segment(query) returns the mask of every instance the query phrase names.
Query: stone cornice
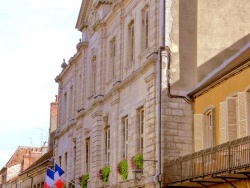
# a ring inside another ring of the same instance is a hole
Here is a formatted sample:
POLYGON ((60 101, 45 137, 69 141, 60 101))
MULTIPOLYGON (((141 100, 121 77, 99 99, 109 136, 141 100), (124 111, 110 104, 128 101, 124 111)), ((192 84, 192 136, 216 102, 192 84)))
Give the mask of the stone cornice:
POLYGON ((89 42, 82 41, 80 42, 76 45, 77 51, 81 52, 82 50, 88 47, 89 43, 89 42))
POLYGON ((75 27, 80 31, 81 31, 85 28, 88 27, 88 19, 91 7, 93 0, 85 0, 83 1, 82 2, 82 3, 78 16, 77 22, 75 27))
POLYGON ((56 75, 55 82, 60 83, 62 79, 66 74, 70 72, 75 64, 77 64, 78 61, 81 54, 79 51, 74 55, 74 56, 69 59, 68 64, 61 72, 57 77, 56 75))
MULTIPOLYGON (((129 84, 135 79, 137 78, 152 66, 155 66, 155 62, 157 61, 157 55, 153 55, 146 59, 143 65, 135 71, 129 76, 121 82, 118 83, 114 85, 112 89, 107 93, 104 96, 96 98, 94 102, 84 110, 79 112, 77 116, 76 115, 76 119, 78 119, 89 113, 93 110, 95 106, 106 101, 121 89, 125 87, 129 84)), ((113 105, 119 101, 118 97, 117 99, 113 100, 111 105, 113 105)), ((151 76, 153 76, 152 73, 151 76)), ((150 75, 149 76, 150 78, 150 75)))
POLYGON ((114 0, 96 0, 96 1, 93 6, 93 7, 98 8, 100 7, 98 6, 105 5, 111 5, 113 1, 116 1, 114 0))

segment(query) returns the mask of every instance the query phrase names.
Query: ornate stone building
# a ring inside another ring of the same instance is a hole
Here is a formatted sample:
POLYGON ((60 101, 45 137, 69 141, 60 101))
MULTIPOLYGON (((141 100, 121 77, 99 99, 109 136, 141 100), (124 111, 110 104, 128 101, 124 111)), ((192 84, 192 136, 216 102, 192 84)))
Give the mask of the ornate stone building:
POLYGON ((249 4, 247 0, 243 0, 234 5, 236 1, 200 0, 160 0, 83 0, 75 28, 82 32, 82 37, 77 45, 77 52, 66 64, 65 60, 62 65, 62 70, 55 80, 58 84, 58 126, 54 150, 55 160, 65 171, 64 179, 68 182, 72 180, 79 184, 78 178, 84 174, 89 174, 88 187, 161 187, 169 182, 169 173, 166 169, 170 160, 194 152, 193 117, 193 101, 186 94, 196 87, 210 72, 221 64, 223 60, 228 58, 238 51, 249 39, 249 24, 247 19, 249 4), (142 177, 138 179, 134 176, 138 169, 132 169, 136 165, 131 165, 131 159, 138 154, 143 154, 142 177), (120 162, 126 159, 128 163, 128 175, 124 177, 119 174, 117 167, 120 162), (100 170, 107 166, 111 169, 107 179, 100 179, 100 170))

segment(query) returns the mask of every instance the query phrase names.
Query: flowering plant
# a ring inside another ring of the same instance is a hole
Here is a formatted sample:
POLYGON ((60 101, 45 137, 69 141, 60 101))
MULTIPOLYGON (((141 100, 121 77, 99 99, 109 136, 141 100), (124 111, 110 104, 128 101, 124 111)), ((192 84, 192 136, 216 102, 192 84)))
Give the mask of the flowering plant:
POLYGON ((116 169, 119 174, 121 175, 123 180, 126 180, 128 176, 128 162, 125 158, 124 160, 120 161, 118 164, 116 169))
POLYGON ((141 153, 139 153, 137 154, 131 158, 130 163, 130 164, 132 168, 133 169, 137 168, 138 169, 143 169, 143 154, 141 153))
POLYGON ((88 181, 89 177, 89 174, 87 173, 83 175, 78 178, 79 182, 80 183, 82 188, 87 188, 88 181))
POLYGON ((111 170, 110 171, 110 167, 111 166, 107 165, 106 166, 100 169, 97 174, 97 177, 104 182, 107 182, 108 180, 109 174, 111 170))
POLYGON ((72 180, 68 183, 68 188, 75 188, 75 182, 76 181, 72 180))

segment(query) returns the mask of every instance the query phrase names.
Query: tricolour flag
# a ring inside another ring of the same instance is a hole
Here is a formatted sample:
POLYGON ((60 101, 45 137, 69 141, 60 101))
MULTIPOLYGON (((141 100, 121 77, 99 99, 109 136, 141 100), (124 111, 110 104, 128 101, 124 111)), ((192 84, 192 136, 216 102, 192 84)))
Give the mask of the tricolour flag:
POLYGON ((54 178, 54 171, 50 170, 52 169, 47 169, 46 177, 45 180, 44 184, 44 188, 51 188, 54 184, 55 183, 54 178))
POLYGON ((61 168, 61 167, 56 164, 55 165, 55 172, 54 177, 55 183, 57 188, 62 188, 64 184, 61 178, 62 174, 64 174, 64 172, 61 168))

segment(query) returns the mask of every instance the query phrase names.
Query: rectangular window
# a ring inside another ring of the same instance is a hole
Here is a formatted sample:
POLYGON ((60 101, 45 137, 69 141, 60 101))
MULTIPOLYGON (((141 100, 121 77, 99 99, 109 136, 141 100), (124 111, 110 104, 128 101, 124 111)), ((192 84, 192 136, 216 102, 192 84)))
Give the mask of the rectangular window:
POLYGON ((106 165, 109 165, 110 161, 110 127, 108 127, 105 131, 105 147, 106 161, 106 165))
POLYGON ((123 148, 124 156, 123 155, 124 159, 127 159, 128 153, 128 129, 129 131, 128 126, 128 118, 127 116, 122 119, 123 127, 123 144, 124 150, 123 148))
POLYGON ((86 172, 89 172, 90 168, 90 138, 87 138, 86 141, 86 172))
POLYGON ((74 157, 73 155, 74 159, 73 163, 74 165, 74 169, 76 165, 76 141, 73 141, 74 146, 73 151, 74 157))
POLYGON ((61 167, 62 163, 62 158, 63 157, 59 156, 59 164, 61 167))
POLYGON ((96 56, 92 57, 92 63, 91 61, 92 64, 91 69, 92 67, 91 73, 92 71, 91 85, 92 83, 92 92, 91 90, 92 93, 91 94, 95 96, 96 94, 96 88, 97 82, 96 75, 97 77, 96 72, 96 57, 94 57, 96 56))
POLYGON ((205 149, 213 146, 214 144, 213 127, 214 127, 213 124, 213 109, 211 109, 207 111, 204 115, 204 119, 205 123, 204 128, 204 148, 202 149, 205 149))
POLYGON ((140 108, 139 110, 138 108, 138 123, 139 127, 138 132, 139 140, 138 145, 139 145, 138 149, 139 147, 139 152, 143 152, 144 142, 144 138, 143 140, 144 136, 144 108, 140 108))
POLYGON ((128 50, 129 54, 129 61, 132 62, 134 61, 135 53, 135 40, 134 25, 134 21, 132 21, 129 25, 129 46, 128 50))
POLYGON ((66 151, 65 156, 65 171, 67 171, 67 167, 68 157, 68 153, 66 151))
POLYGON ((200 150, 212 147, 214 144, 214 138, 215 140, 214 133, 214 108, 209 108, 205 113, 201 114, 194 114, 194 143, 195 151, 200 151, 200 150))
POLYGON ((115 39, 112 39, 110 42, 110 66, 111 78, 114 78, 115 76, 115 62, 116 50, 116 46, 115 39))
POLYGON ((73 86, 71 86, 70 89, 69 103, 69 116, 72 117, 73 113, 73 86))
POLYGON ((149 46, 149 11, 147 6, 143 9, 142 14, 142 34, 141 32, 142 40, 142 51, 146 50, 149 46))
POLYGON ((63 115, 62 120, 63 118, 63 124, 66 120, 67 112, 67 92, 64 93, 63 107, 63 115))

